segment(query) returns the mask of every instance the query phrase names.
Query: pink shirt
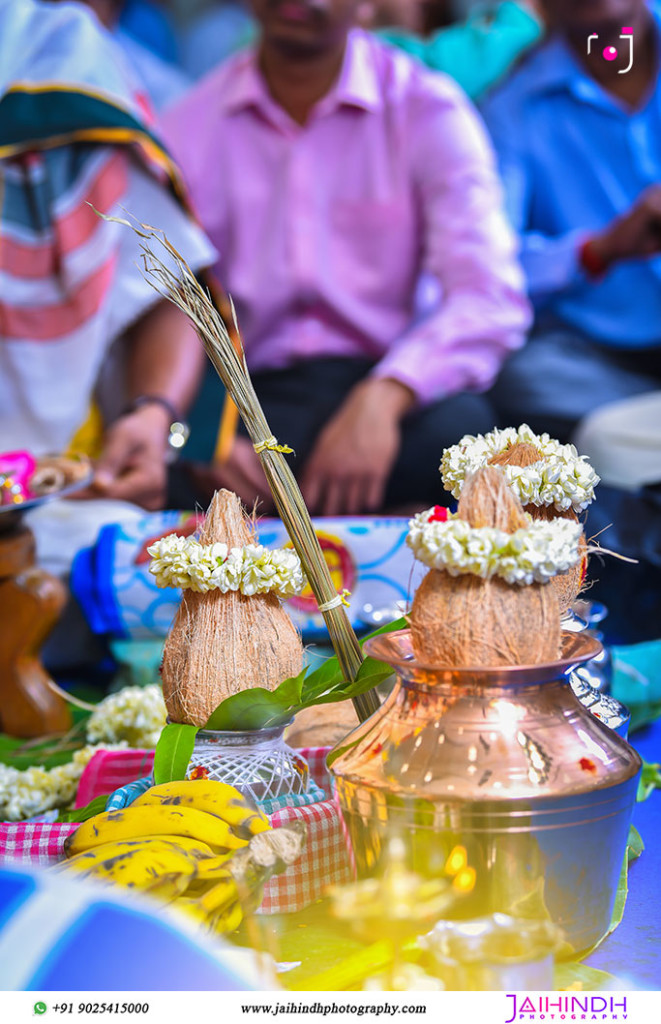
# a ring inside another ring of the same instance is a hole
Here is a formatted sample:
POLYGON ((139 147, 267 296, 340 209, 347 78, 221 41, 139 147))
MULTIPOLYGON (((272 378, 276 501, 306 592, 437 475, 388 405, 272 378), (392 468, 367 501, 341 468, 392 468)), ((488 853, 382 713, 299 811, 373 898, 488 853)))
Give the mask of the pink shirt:
POLYGON ((202 223, 221 256, 216 271, 236 303, 250 369, 276 368, 319 356, 368 357, 376 362, 374 374, 407 383, 424 403, 465 389, 482 390, 490 385, 507 353, 521 346, 530 317, 512 235, 506 223, 491 149, 476 113, 459 88, 447 77, 427 72, 420 64, 361 31, 351 33, 342 72, 333 90, 319 102, 304 128, 296 124, 270 97, 252 51, 240 54, 209 75, 164 117, 164 134, 184 172, 202 223), (421 322, 413 323, 416 284, 423 271, 431 272, 441 282, 443 297, 439 307, 421 322))

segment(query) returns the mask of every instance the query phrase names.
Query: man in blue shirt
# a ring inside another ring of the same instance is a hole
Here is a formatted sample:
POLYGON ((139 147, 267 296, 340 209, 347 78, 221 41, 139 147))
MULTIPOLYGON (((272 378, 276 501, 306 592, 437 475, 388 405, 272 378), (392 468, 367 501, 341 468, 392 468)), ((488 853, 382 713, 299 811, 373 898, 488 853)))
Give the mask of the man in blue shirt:
POLYGON ((524 420, 567 440, 577 422, 603 404, 661 388, 661 87, 659 73, 661 21, 658 11, 641 0, 544 0, 543 6, 551 27, 550 37, 488 101, 483 110, 499 155, 511 218, 522 239, 522 258, 536 312, 535 328, 527 345, 509 360, 493 392, 502 417, 517 422, 524 420))

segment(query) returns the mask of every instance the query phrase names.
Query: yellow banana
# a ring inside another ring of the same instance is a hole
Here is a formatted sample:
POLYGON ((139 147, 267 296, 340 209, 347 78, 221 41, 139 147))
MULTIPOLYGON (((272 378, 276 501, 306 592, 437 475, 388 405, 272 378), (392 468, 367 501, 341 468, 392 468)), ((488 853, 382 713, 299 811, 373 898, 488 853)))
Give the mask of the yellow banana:
POLYGON ((145 842, 151 842, 158 843, 162 841, 160 837, 152 837, 148 840, 138 837, 128 840, 105 844, 77 853, 57 866, 56 870, 64 870, 70 867, 76 867, 83 870, 92 866, 98 861, 107 859, 111 856, 127 853, 144 846, 145 842))
POLYGON ((203 882, 212 882, 217 878, 221 878, 225 876, 227 869, 226 865, 231 858, 233 854, 228 853, 226 854, 205 858, 198 861, 196 867, 197 867, 196 880, 203 882))
POLYGON ((105 812, 83 822, 75 832, 64 843, 65 853, 69 857, 109 842, 133 839, 137 837, 161 836, 182 837, 203 842, 209 846, 227 850, 238 849, 246 845, 246 841, 235 835, 226 822, 215 816, 188 806, 183 807, 154 805, 140 806, 134 804, 125 809, 105 812))
POLYGON ((198 860, 196 864, 197 870, 196 876, 192 879, 184 895, 190 898, 196 898, 203 894, 225 875, 225 867, 234 854, 227 853, 225 854, 198 860))
POLYGON ((233 787, 217 781, 209 780, 182 780, 163 784, 151 788, 137 798, 131 806, 148 806, 156 804, 163 806, 190 806, 218 817, 229 824, 243 838, 249 839, 253 835, 270 828, 268 818, 259 811, 249 805, 241 793, 233 787))
MULTIPOLYGON (((195 859, 197 861, 203 861, 207 859, 216 859, 217 855, 214 850, 209 844, 198 839, 193 839, 187 836, 173 835, 158 835, 147 837, 142 837, 141 841, 162 840, 172 843, 179 849, 195 859)), ((231 854, 225 854, 226 858, 231 854)))
POLYGON ((170 903, 182 895, 186 890, 189 878, 183 874, 175 872, 169 875, 163 875, 153 884, 141 890, 150 897, 155 899, 162 903, 170 903))
POLYGON ((243 918, 243 912, 241 904, 238 901, 220 914, 214 916, 211 921, 211 928, 218 933, 229 933, 235 931, 239 926, 243 918))
MULTIPOLYGON (((184 852, 196 860, 217 859, 212 847, 202 841, 185 836, 161 834, 146 836, 136 835, 132 838, 113 842, 116 847, 131 849, 137 845, 142 845, 146 843, 152 843, 165 842, 184 852)), ((86 852, 93 854, 101 848, 94 847, 86 852)), ((225 853, 225 858, 231 855, 225 853)), ((86 854, 77 854, 81 856, 86 854)))
POLYGON ((218 877, 214 885, 207 883, 206 888, 198 897, 190 897, 191 887, 187 889, 185 895, 176 900, 176 907, 198 923, 208 928, 213 927, 213 921, 230 910, 234 905, 238 904, 238 894, 236 884, 229 871, 225 869, 224 876, 221 881, 218 877))
POLYGON ((163 901, 170 901, 184 892, 195 875, 197 870, 195 859, 177 848, 174 844, 160 840, 132 843, 109 843, 83 853, 64 863, 60 869, 109 884, 114 884, 148 893, 163 901))
POLYGON ((210 930, 218 932, 229 932, 235 930, 239 925, 243 917, 243 911, 239 901, 230 899, 219 910, 209 913, 202 907, 199 900, 192 899, 185 897, 180 897, 172 905, 206 930, 210 930))
POLYGON ((175 909, 183 913, 190 919, 207 929, 209 924, 207 915, 200 906, 198 900, 184 895, 176 899, 172 905, 175 909))
POLYGON ((219 913, 226 909, 230 904, 238 899, 238 893, 235 881, 231 874, 228 871, 225 878, 219 881, 198 898, 197 902, 206 915, 210 915, 219 913))
POLYGON ((193 869, 196 863, 194 859, 166 840, 135 839, 128 841, 106 843, 80 853, 65 861, 59 866, 59 870, 70 870, 83 874, 96 870, 98 866, 129 858, 148 849, 152 857, 158 858, 160 864, 164 855, 169 854, 171 858, 185 857, 193 869))

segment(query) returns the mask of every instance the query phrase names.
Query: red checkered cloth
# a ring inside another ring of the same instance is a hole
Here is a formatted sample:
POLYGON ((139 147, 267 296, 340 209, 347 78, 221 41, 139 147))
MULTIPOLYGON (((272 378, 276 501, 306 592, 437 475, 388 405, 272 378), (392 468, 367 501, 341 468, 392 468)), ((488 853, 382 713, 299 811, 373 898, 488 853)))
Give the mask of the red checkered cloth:
POLYGON ((80 780, 74 807, 84 807, 96 797, 105 794, 110 794, 120 787, 150 774, 153 767, 154 751, 129 749, 117 751, 99 751, 92 758, 84 770, 80 780))
POLYGON ((275 877, 265 887, 263 900, 259 912, 265 914, 292 912, 301 910, 320 897, 328 885, 343 883, 351 880, 352 874, 338 809, 331 800, 297 808, 286 808, 273 815, 270 820, 274 827, 295 821, 304 821, 307 826, 306 846, 300 859, 283 874, 275 877))
MULTIPOLYGON (((284 808, 270 817, 273 827, 297 820, 305 821, 308 830, 306 846, 301 859, 284 874, 276 877, 266 886, 260 912, 266 914, 299 911, 320 897, 328 885, 349 881, 353 875, 343 831, 341 814, 332 799, 298 808, 284 808)), ((153 751, 124 750, 120 751, 100 751, 91 759, 81 778, 76 799, 76 807, 84 806, 97 796, 108 793, 150 773, 153 765, 153 751)), ((62 859, 64 841, 77 825, 2 823, 0 827, 0 859, 40 865, 53 864, 62 859)), ((330 795, 330 781, 325 764, 328 748, 311 748, 300 751, 309 763, 311 778, 330 795)))
POLYGON ((32 865, 51 865, 63 859, 63 844, 68 835, 76 829, 76 824, 12 823, 1 823, 0 828, 0 862, 7 861, 20 862, 32 865))

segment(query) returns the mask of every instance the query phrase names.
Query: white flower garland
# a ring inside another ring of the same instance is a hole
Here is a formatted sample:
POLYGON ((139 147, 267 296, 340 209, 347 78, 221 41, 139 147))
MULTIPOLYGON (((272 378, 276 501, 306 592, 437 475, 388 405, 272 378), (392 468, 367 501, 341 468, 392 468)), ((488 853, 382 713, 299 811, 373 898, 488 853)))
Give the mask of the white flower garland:
POLYGON ((152 559, 150 569, 159 587, 177 587, 203 593, 216 589, 223 593, 238 591, 247 596, 273 592, 282 599, 299 594, 305 585, 305 577, 297 554, 291 549, 268 549, 260 545, 247 545, 230 549, 222 542, 204 546, 194 538, 171 535, 154 543, 147 549, 152 559))
POLYGON ((36 765, 23 770, 0 763, 0 820, 20 821, 72 803, 85 767, 98 750, 122 749, 128 747, 154 749, 166 720, 166 711, 160 686, 154 685, 146 687, 129 687, 109 696, 99 703, 87 722, 86 737, 91 743, 74 753, 71 762, 48 769, 36 765))
POLYGON ((580 559, 579 542, 582 530, 580 524, 566 519, 557 519, 550 522, 531 520, 530 525, 511 534, 493 527, 472 528, 465 520, 450 515, 445 522, 438 519, 436 510, 431 509, 417 515, 410 521, 407 543, 417 559, 432 568, 446 571, 451 576, 470 574, 486 579, 497 576, 511 584, 527 585, 536 582, 545 583, 559 573, 566 571, 580 559))
POLYGON ((489 464, 491 458, 519 442, 533 444, 545 458, 527 467, 508 465, 500 466, 514 492, 524 505, 553 506, 560 512, 571 508, 577 513, 582 511, 594 500, 594 489, 600 478, 584 456, 579 456, 574 445, 562 445, 547 434, 537 435, 525 423, 517 429, 512 427, 477 436, 466 435, 454 446, 444 451, 440 468, 444 486, 458 500, 466 477, 477 470, 489 464))
POLYGON ((126 743, 129 747, 150 750, 155 748, 166 721, 167 713, 161 687, 154 684, 144 687, 136 686, 124 688, 116 693, 110 695, 100 702, 86 723, 86 738, 92 743, 126 743))

